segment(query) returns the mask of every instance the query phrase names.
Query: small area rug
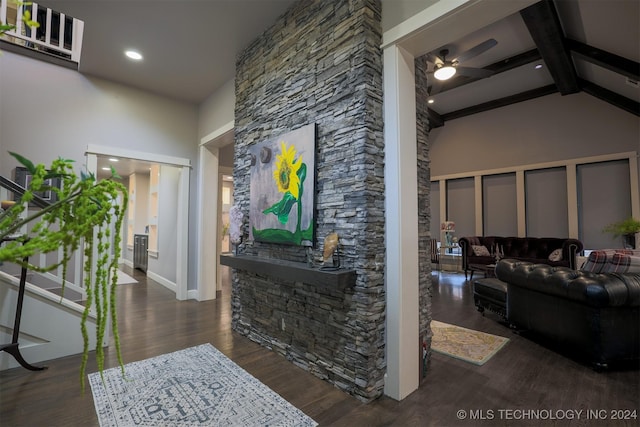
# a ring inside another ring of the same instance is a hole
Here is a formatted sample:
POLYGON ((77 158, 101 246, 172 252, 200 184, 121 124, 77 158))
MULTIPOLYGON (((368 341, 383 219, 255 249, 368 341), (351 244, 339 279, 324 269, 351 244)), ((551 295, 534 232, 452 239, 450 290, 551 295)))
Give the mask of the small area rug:
POLYGON ((483 365, 503 347, 510 339, 453 325, 433 320, 430 325, 433 332, 432 345, 432 350, 459 359, 478 365, 483 365))
POLYGON ((118 270, 117 275, 117 285, 128 284, 133 284, 138 283, 138 281, 132 277, 122 271, 118 270))
POLYGON ((163 426, 317 426, 316 422, 248 373, 208 343, 125 365, 125 379, 119 367, 104 370, 104 384, 98 372, 88 375, 100 427, 163 426))

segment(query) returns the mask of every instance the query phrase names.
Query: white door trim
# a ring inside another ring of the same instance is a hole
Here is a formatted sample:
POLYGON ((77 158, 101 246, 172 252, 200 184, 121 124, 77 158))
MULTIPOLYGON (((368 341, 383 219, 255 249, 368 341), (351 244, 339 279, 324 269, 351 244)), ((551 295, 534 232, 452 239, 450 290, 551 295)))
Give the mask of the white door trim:
POLYGON ((86 151, 88 172, 97 176, 97 156, 111 156, 146 161, 152 163, 166 164, 182 168, 178 190, 177 232, 176 285, 176 298, 180 300, 186 299, 188 294, 188 241, 189 219, 189 197, 190 159, 169 156, 153 153, 149 153, 119 148, 94 145, 89 144, 86 151))
POLYGON ((218 231, 220 190, 219 175, 221 171, 218 154, 220 147, 224 146, 229 139, 229 134, 234 132, 234 122, 231 121, 201 139, 199 148, 198 192, 197 212, 198 222, 197 245, 198 249, 197 258, 197 300, 202 301, 216 298, 219 276, 219 258, 218 231))

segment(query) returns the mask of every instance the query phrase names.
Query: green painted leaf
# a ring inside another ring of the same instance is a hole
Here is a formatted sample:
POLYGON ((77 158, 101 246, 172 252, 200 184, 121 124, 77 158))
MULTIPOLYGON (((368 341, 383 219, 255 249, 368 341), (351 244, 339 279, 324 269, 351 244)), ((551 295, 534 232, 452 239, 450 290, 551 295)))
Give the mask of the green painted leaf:
POLYGON ((265 242, 284 244, 300 245, 304 241, 313 241, 313 226, 311 225, 308 229, 304 230, 298 235, 287 230, 277 229, 267 229, 259 230, 253 227, 253 236, 255 240, 265 242))
POLYGON ((264 210, 263 213, 266 214, 272 213, 276 215, 280 223, 286 224, 288 220, 288 216, 293 206, 297 200, 290 192, 286 192, 283 197, 281 201, 275 204, 269 208, 264 210))
POLYGON ((301 188, 306 176, 307 168, 306 163, 302 163, 300 168, 298 169, 297 174, 300 180, 300 182, 301 188))

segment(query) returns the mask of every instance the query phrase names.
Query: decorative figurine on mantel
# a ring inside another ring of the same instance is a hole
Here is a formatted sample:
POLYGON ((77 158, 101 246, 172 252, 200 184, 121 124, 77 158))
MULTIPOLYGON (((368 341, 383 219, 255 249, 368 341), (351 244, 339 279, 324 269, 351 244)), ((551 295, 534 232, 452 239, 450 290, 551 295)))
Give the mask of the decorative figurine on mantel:
POLYGON ((340 269, 340 259, 339 242, 339 238, 338 234, 334 232, 330 234, 326 237, 324 241, 323 256, 323 265, 320 269, 327 270, 336 270, 340 269), (331 260, 331 264, 327 264, 329 260, 331 260))
POLYGON ((229 229, 230 241, 233 245, 236 256, 238 251, 238 246, 242 241, 242 233, 241 228, 243 223, 244 215, 241 210, 239 206, 235 205, 230 208, 229 215, 230 220, 229 229))

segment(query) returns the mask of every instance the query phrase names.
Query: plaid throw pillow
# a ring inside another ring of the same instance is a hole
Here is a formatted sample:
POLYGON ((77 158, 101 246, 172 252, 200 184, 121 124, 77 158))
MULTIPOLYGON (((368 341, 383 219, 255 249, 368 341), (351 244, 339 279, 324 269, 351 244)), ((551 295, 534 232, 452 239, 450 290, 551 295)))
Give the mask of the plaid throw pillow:
POLYGON ((615 253, 607 263, 602 272, 611 273, 631 273, 640 272, 640 256, 633 256, 621 253, 615 253))
POLYGON ((611 257, 615 254, 615 250, 597 250, 591 252, 587 260, 584 264, 581 270, 591 272, 598 273, 602 272, 608 261, 610 257, 611 257))

